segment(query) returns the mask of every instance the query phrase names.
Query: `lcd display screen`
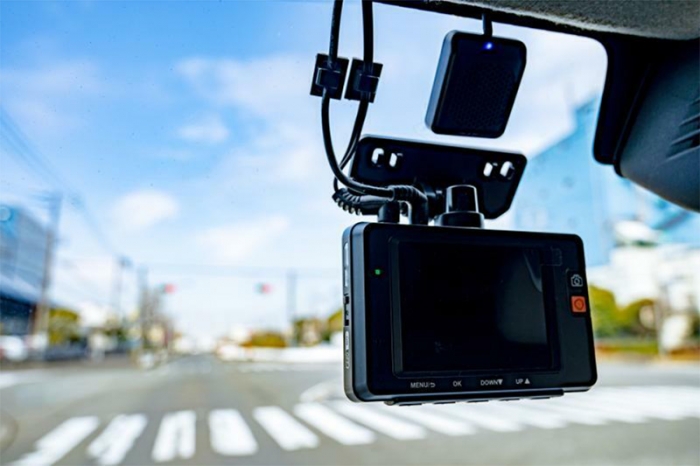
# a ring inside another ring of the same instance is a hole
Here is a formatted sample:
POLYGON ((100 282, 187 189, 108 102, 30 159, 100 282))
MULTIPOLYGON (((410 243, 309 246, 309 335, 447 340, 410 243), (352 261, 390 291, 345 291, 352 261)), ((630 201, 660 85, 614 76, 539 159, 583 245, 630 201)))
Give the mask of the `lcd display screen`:
POLYGON ((432 372, 515 371, 552 368, 552 354, 548 339, 540 248, 531 248, 494 246, 485 244, 397 242, 393 246, 395 283, 392 314, 393 324, 394 371, 397 375, 432 372))

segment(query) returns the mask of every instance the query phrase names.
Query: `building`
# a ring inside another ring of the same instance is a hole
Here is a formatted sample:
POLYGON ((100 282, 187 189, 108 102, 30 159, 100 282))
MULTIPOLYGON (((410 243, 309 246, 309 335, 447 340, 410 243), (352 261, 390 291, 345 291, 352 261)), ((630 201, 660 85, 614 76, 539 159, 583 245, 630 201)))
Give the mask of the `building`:
MULTIPOLYGON (((579 234, 584 241, 589 283, 613 291, 618 304, 623 305, 642 299, 653 299, 665 313, 684 317, 682 328, 688 328, 693 319, 688 317, 699 312, 700 294, 700 216, 672 204, 618 176, 611 168, 596 163, 591 153, 595 131, 598 101, 591 101, 575 109, 575 129, 561 140, 529 160, 513 205, 515 229, 579 234)), ((674 341, 681 342, 683 330, 674 341)))
POLYGON ((27 335, 31 331, 33 312, 40 299, 47 243, 47 229, 23 209, 6 205, 0 205, 0 335, 27 335))
POLYGON ((612 251, 621 244, 683 244, 690 247, 700 247, 700 215, 692 213, 672 204, 618 176, 610 167, 599 164, 591 157, 599 102, 595 99, 575 109, 575 127, 570 134, 529 160, 513 205, 514 229, 574 233, 582 237, 586 248, 586 259, 588 267, 609 264, 612 251))

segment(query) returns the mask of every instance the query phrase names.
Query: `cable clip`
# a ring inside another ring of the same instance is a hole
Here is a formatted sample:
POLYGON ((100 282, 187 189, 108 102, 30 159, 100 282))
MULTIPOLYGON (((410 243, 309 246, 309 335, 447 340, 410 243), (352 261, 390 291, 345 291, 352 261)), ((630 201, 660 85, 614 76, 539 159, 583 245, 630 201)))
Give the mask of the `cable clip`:
POLYGON ((380 63, 366 63, 362 60, 357 59, 353 59, 351 65, 349 83, 346 89, 345 98, 349 100, 366 101, 372 103, 375 98, 383 65, 380 63))
POLYGON ((341 99, 349 62, 347 58, 338 57, 335 61, 331 62, 328 55, 319 53, 316 57, 314 72, 311 89, 310 91, 311 95, 322 97, 325 89, 327 90, 330 97, 337 100, 341 99))

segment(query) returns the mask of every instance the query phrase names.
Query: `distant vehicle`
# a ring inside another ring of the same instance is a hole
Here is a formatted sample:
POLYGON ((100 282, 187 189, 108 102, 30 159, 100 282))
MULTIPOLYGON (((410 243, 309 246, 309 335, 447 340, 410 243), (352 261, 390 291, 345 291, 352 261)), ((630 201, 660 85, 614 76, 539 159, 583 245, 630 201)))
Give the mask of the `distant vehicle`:
POLYGON ((29 358, 29 350, 26 344, 22 338, 18 336, 0 336, 0 361, 17 362, 22 362, 29 358))

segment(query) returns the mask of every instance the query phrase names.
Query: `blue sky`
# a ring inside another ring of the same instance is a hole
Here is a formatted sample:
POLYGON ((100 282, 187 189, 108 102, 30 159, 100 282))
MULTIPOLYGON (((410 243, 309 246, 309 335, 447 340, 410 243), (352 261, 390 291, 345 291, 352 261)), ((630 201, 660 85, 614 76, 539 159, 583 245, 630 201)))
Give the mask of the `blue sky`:
MULTIPOLYGON (((319 101, 307 95, 314 54, 327 48, 331 4, 263 1, 202 2, 15 2, 0 3, 0 104, 72 189, 81 193, 98 223, 116 249, 149 269, 150 283, 174 282, 179 290, 167 298, 166 308, 182 328, 198 334, 219 333, 234 324, 281 327, 285 321, 284 268, 319 269, 312 275, 300 274, 297 310, 301 314, 328 314, 339 302, 340 234, 357 219, 338 211, 330 199, 330 177, 320 143, 319 101), (220 268, 172 268, 163 264, 274 267, 280 271, 226 277, 220 268), (272 295, 255 295, 254 284, 263 281, 273 283, 272 295)), ((499 141, 435 137, 422 124, 442 39, 449 30, 479 31, 480 22, 378 5, 376 9, 376 59, 386 65, 376 103, 372 108, 364 132, 520 151, 530 156, 571 129, 573 107, 601 92, 606 60, 601 46, 586 39, 496 25, 494 34, 520 38, 528 47, 528 64, 508 130, 499 141)), ((63 211, 54 298, 85 310, 110 304, 113 257, 95 238, 77 210, 66 204, 63 211)), ((1 153, 0 201, 22 205, 43 216, 35 193, 54 189, 5 152, 1 153)), ((349 1, 344 16, 341 56, 361 55, 359 3, 349 1)), ((337 142, 347 137, 355 106, 345 101, 332 107, 337 142)), ((133 268, 125 276, 124 309, 134 309, 136 284, 133 268)))

